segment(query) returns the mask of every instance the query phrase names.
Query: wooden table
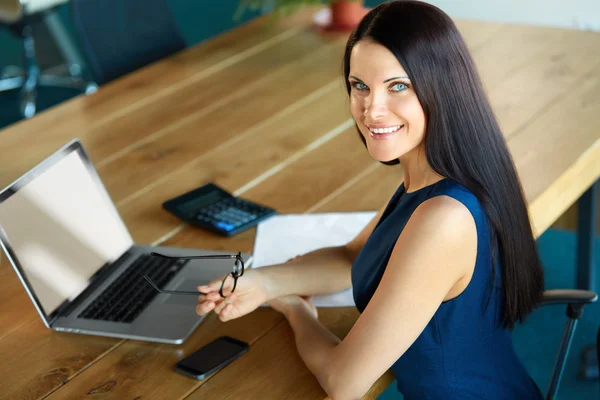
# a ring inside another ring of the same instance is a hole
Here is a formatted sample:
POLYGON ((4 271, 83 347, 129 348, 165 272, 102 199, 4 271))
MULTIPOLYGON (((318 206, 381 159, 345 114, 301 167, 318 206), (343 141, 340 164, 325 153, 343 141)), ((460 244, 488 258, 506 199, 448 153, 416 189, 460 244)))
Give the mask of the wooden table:
MULTIPOLYGON (((254 230, 226 239, 183 225, 159 207, 164 200, 212 180, 237 195, 275 207, 281 213, 373 210, 381 206, 401 183, 402 171, 372 161, 354 131, 341 78, 341 63, 345 34, 319 34, 311 28, 306 14, 266 29, 261 19, 102 87, 95 95, 74 99, 0 132, 0 184, 2 188, 71 139, 79 136, 88 150, 108 190, 136 242, 245 252, 253 250, 254 230)), ((278 313, 265 308, 227 324, 210 315, 184 345, 178 346, 52 332, 45 328, 7 260, 0 267, 0 399, 75 399, 92 395, 100 399, 314 399, 326 396, 297 354, 289 325, 278 313), (174 373, 172 367, 176 361, 220 335, 230 335, 251 343, 250 352, 210 378, 199 382, 174 373)), ((468 21, 457 22, 472 50, 520 173, 537 235, 542 234, 600 175, 600 35, 596 33, 468 21)), ((320 319, 341 338, 347 333, 359 314, 353 308, 321 309, 320 319)), ((389 372, 373 387, 367 398, 374 398, 392 381, 389 372)))

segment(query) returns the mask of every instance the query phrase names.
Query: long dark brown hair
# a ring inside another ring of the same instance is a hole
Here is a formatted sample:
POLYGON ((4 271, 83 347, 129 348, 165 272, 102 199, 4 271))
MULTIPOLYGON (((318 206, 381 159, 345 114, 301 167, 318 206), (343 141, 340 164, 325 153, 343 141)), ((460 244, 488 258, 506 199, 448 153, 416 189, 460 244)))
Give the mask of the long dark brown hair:
MULTIPOLYGON (((381 4, 370 11, 351 35, 346 46, 343 68, 348 94, 351 89, 348 79, 350 71, 350 56, 355 43, 366 38, 383 46, 393 53, 407 73, 425 114, 427 124, 424 140, 426 158, 433 170, 440 175, 463 185, 475 194, 484 209, 492 228, 492 260, 498 259, 501 265, 504 294, 504 325, 512 330, 517 321, 521 322, 540 302, 544 287, 544 278, 520 181, 503 135, 482 85, 479 75, 463 38, 451 18, 437 7, 420 1, 398 0, 381 4)), ((398 160, 383 162, 388 165, 399 164, 398 160)), ((492 261, 492 276, 496 274, 496 264, 492 261)))

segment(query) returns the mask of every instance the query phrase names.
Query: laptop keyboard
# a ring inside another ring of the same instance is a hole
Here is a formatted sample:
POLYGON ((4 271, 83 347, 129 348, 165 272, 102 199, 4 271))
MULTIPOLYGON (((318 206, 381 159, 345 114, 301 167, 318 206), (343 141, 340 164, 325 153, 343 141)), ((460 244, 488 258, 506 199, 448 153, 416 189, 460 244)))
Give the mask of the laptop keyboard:
POLYGON ((143 277, 145 273, 161 288, 171 280, 185 265, 190 260, 180 260, 157 257, 149 255, 140 255, 126 271, 120 276, 77 317, 88 319, 130 323, 147 308, 148 304, 153 300, 158 293, 146 281, 143 277))

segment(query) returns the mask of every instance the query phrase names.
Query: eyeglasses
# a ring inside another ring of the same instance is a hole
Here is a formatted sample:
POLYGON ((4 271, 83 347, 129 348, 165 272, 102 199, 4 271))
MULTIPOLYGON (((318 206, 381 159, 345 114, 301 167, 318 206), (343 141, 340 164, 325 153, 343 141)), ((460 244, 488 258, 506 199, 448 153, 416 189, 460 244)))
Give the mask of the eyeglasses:
MULTIPOLYGON (((177 257, 165 255, 159 253, 151 252, 150 255, 174 260, 208 259, 235 259, 233 271, 225 276, 221 284, 219 293, 223 299, 228 295, 234 292, 237 284, 237 279, 244 274, 244 261, 241 255, 241 252, 235 255, 215 255, 193 256, 177 257), (229 277, 233 277, 233 284, 231 285, 227 282, 229 277)), ((158 287, 148 276, 144 274, 143 277, 156 291, 166 294, 187 295, 206 295, 206 293, 195 291, 165 290, 158 287)))

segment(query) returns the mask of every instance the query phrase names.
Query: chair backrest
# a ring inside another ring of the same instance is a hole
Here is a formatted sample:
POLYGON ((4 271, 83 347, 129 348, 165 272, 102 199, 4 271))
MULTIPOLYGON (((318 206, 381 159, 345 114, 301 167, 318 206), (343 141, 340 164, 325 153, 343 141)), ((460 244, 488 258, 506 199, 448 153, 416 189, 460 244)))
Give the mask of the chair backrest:
POLYGON ((89 65, 97 83, 102 84, 184 49, 185 43, 173 18, 166 0, 71 0, 71 10, 75 32, 88 59, 89 65))

